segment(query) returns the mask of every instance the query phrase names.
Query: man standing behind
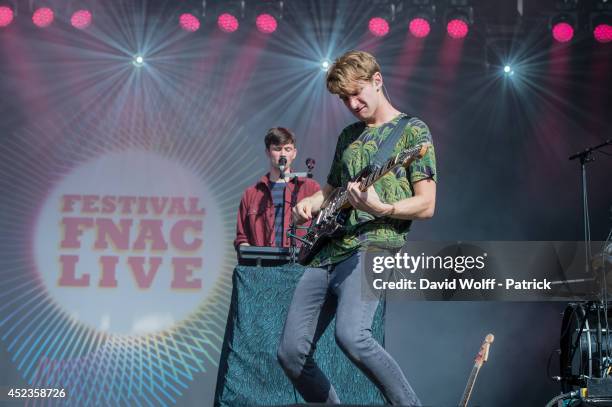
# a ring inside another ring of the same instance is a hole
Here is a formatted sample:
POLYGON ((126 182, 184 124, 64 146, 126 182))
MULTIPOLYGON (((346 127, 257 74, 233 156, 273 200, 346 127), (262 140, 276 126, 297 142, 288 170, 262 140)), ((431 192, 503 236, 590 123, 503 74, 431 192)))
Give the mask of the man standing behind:
MULTIPOLYGON (((284 174, 291 174, 291 166, 297 155, 296 138, 290 130, 282 127, 276 127, 269 130, 264 138, 266 151, 269 161, 269 172, 263 176, 256 184, 246 189, 241 200, 237 218, 236 237, 234 243, 236 250, 241 245, 286 247, 290 246, 290 240, 286 233, 291 221, 291 210, 300 200, 319 191, 320 187, 317 182, 309 178, 285 177, 281 178, 281 168, 284 174)), ((298 230, 296 234, 302 237, 306 232, 302 230, 298 230)))

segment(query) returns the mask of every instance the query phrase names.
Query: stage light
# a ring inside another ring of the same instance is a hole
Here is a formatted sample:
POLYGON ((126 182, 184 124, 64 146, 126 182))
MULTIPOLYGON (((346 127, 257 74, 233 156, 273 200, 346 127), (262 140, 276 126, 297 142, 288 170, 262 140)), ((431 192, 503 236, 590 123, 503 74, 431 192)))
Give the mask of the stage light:
POLYGON ((144 64, 144 57, 140 55, 135 55, 132 61, 132 64, 137 67, 142 67, 144 64))
POLYGON ((72 26, 78 29, 84 29, 90 26, 92 21, 92 12, 86 9, 81 9, 74 12, 71 17, 70 21, 72 26))
POLYGON ((255 17, 254 22, 258 31, 263 34, 273 34, 278 28, 280 21, 282 21, 284 9, 284 1, 268 1, 257 2, 253 4, 253 8, 248 14, 255 17))
POLYGON ((594 12, 591 13, 589 18, 590 22, 589 26, 595 40, 600 43, 607 43, 612 41, 612 1, 600 0, 596 0, 594 4, 594 12))
POLYGON ((505 65, 503 68, 503 72, 505 76, 513 76, 514 74, 514 69, 509 65, 505 65))
POLYGON ((416 17, 411 20, 409 24, 409 30, 412 35, 418 38, 424 38, 428 36, 430 32, 431 28, 430 22, 426 19, 420 17, 416 17))
POLYGON ((328 70, 331 65, 331 62, 327 59, 325 59, 321 61, 320 66, 321 70, 326 71, 328 70))
POLYGON ((552 30, 552 34, 554 39, 558 42, 564 43, 569 41, 573 38, 574 34, 574 27, 570 23, 566 22, 558 22, 553 25, 552 30))
POLYGON ((435 21, 436 11, 435 5, 429 0, 414 0, 404 3, 399 3, 399 7, 396 11, 397 15, 396 18, 407 21, 410 34, 417 38, 424 38, 428 36, 435 21))
POLYGON ((473 8, 469 5, 467 0, 450 0, 450 7, 445 12, 445 17, 447 33, 452 39, 463 39, 468 35, 470 26, 473 24, 473 8))
POLYGON ((11 24, 14 18, 16 13, 16 9, 15 5, 11 4, 0 3, 0 27, 6 27, 11 24))
POLYGON ((553 37, 556 42, 565 43, 571 41, 574 36, 577 26, 578 17, 577 10, 577 0, 557 0, 555 3, 556 13, 552 15, 549 21, 549 28, 553 37))
POLYGON ((461 39, 466 37, 469 31, 469 25, 464 19, 460 18, 452 18, 447 24, 447 32, 450 37, 456 39, 461 39))
POLYGON ((183 1, 176 5, 176 16, 178 16, 179 27, 183 30, 190 33, 198 31, 201 27, 202 23, 204 23, 204 18, 208 13, 205 12, 207 8, 206 2, 201 2, 195 3, 191 1, 183 1))
POLYGON ((41 28, 44 28, 49 26, 53 23, 54 19, 54 13, 52 9, 48 7, 40 7, 33 11, 32 20, 35 25, 41 28))
POLYGON ((396 7, 394 2, 389 0, 378 0, 369 13, 371 17, 368 21, 368 29, 371 34, 376 37, 384 37, 390 32, 390 24, 395 20, 396 7))
POLYGON ((369 20, 368 27, 370 33, 377 37, 382 37, 388 34, 390 28, 389 24, 387 20, 381 17, 374 17, 369 20))
POLYGON ((485 39, 484 54, 484 61, 486 70, 496 76, 511 76, 519 73, 522 62, 516 55, 517 44, 522 43, 524 34, 522 30, 518 30, 514 28, 510 31, 500 27, 489 30, 488 35, 485 39))
POLYGON ((612 41, 612 25, 606 24, 599 24, 594 28, 593 33, 595 40, 601 43, 607 43, 612 41))
POLYGON ((275 17, 267 13, 263 13, 258 15, 256 19, 256 26, 259 32, 266 34, 270 34, 276 31, 278 25, 277 21, 275 17))
POLYGON ((239 27, 239 22, 236 16, 229 13, 223 13, 218 17, 217 22, 218 27, 223 31, 227 33, 232 33, 236 31, 239 27))
POLYGON ((189 32, 193 32, 197 31, 200 27, 200 20, 194 15, 190 13, 184 13, 179 16, 179 24, 181 28, 185 31, 189 32))
POLYGON ((226 33, 231 33, 236 32, 239 28, 242 21, 243 23, 245 16, 245 9, 246 5, 244 0, 238 0, 234 1, 225 1, 211 4, 210 9, 206 13, 216 19, 217 27, 222 31, 226 33))

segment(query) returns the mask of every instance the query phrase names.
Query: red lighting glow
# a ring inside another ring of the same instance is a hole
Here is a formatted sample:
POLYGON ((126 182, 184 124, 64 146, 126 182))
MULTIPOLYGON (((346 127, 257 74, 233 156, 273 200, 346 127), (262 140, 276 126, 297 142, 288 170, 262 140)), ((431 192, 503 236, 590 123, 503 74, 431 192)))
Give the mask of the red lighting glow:
POLYGON ((54 14, 53 10, 47 7, 42 7, 34 11, 32 18, 33 23, 37 26, 41 28, 45 28, 52 24, 54 18, 54 14))
POLYGON ((368 25, 369 30, 371 34, 378 37, 382 37, 388 34, 389 30, 389 23, 383 18, 379 17, 375 17, 370 19, 368 25))
POLYGON ((238 19, 233 15, 228 13, 224 13, 219 16, 217 22, 219 28, 223 31, 229 33, 235 32, 238 29, 239 25, 238 19))
POLYGON ((593 33, 594 37, 598 42, 603 43, 607 43, 612 41, 612 25, 606 24, 599 24, 594 28, 593 33))
POLYGON ((200 22, 198 18, 192 14, 188 13, 180 14, 179 20, 179 24, 182 29, 188 32, 193 32, 197 31, 200 27, 200 22))
POLYGON ((5 27, 7 26, 13 21, 14 17, 14 13, 12 9, 10 7, 6 6, 0 6, 0 27, 5 27))
POLYGON ((565 22, 561 22, 554 25, 552 31, 553 36, 556 41, 564 43, 570 41, 573 37, 574 33, 574 29, 569 23, 565 22))
POLYGON ((257 16, 256 21, 256 26, 259 32, 266 34, 270 34, 276 31, 278 25, 276 18, 269 14, 264 13, 257 16))
POLYGON ((92 21, 92 13, 88 10, 78 10, 73 13, 71 17, 71 22, 72 26, 78 29, 84 29, 90 26, 92 21))
POLYGON ((409 27, 410 33, 414 36, 418 38, 424 38, 429 34, 431 29, 429 21, 423 18, 414 18, 409 22, 409 27))
POLYGON ((469 29, 468 24, 464 20, 460 19, 453 19, 448 22, 447 27, 447 32, 450 37, 456 39, 461 39, 466 37, 468 33, 469 29))

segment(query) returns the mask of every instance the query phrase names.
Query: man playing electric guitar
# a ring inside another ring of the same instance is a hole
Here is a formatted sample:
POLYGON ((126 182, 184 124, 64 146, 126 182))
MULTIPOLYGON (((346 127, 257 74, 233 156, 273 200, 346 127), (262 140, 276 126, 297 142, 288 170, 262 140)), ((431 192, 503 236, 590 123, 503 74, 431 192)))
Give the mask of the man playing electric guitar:
POLYGON ((345 223, 345 234, 331 239, 314 255, 296 288, 286 321, 278 352, 278 359, 284 370, 306 402, 341 403, 333 387, 314 362, 313 355, 317 341, 335 314, 336 318, 335 334, 337 342, 343 351, 381 391, 390 403, 397 405, 421 405, 419 400, 398 365, 371 335, 372 322, 379 300, 363 298, 361 284, 361 272, 364 260, 363 251, 368 245, 396 251, 403 246, 412 220, 429 218, 434 214, 437 177, 433 145, 429 144, 425 155, 405 168, 400 166, 387 174, 365 191, 359 190, 360 182, 349 182, 374 160, 379 149, 397 154, 420 143, 431 143, 431 137, 427 126, 420 119, 410 118, 393 107, 383 92, 383 78, 378 64, 373 56, 366 52, 351 51, 338 58, 330 68, 327 75, 327 88, 333 94, 337 94, 351 112, 360 121, 345 128, 339 136, 333 162, 324 190, 301 200, 294 209, 293 214, 295 223, 306 222, 319 212, 325 200, 335 188, 346 186, 351 209, 345 223), (399 140, 390 147, 381 148, 387 138, 399 140), (404 128, 394 131, 398 124, 404 128))

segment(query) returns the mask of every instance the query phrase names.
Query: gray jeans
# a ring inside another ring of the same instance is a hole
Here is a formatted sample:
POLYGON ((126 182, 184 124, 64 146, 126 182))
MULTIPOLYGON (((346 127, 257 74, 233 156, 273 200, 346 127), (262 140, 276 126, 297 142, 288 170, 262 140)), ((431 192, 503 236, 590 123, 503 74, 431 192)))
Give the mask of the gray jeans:
POLYGON ((372 336, 371 330, 373 318, 379 302, 379 298, 365 296, 362 292, 362 262, 365 255, 361 252, 357 252, 349 258, 337 264, 323 268, 307 268, 297 286, 289 309, 277 355, 283 369, 306 402, 341 403, 332 385, 314 361, 313 356, 317 342, 335 314, 336 318, 335 334, 336 342, 347 356, 378 388, 392 405, 421 406, 420 401, 407 381, 399 366, 372 336))

